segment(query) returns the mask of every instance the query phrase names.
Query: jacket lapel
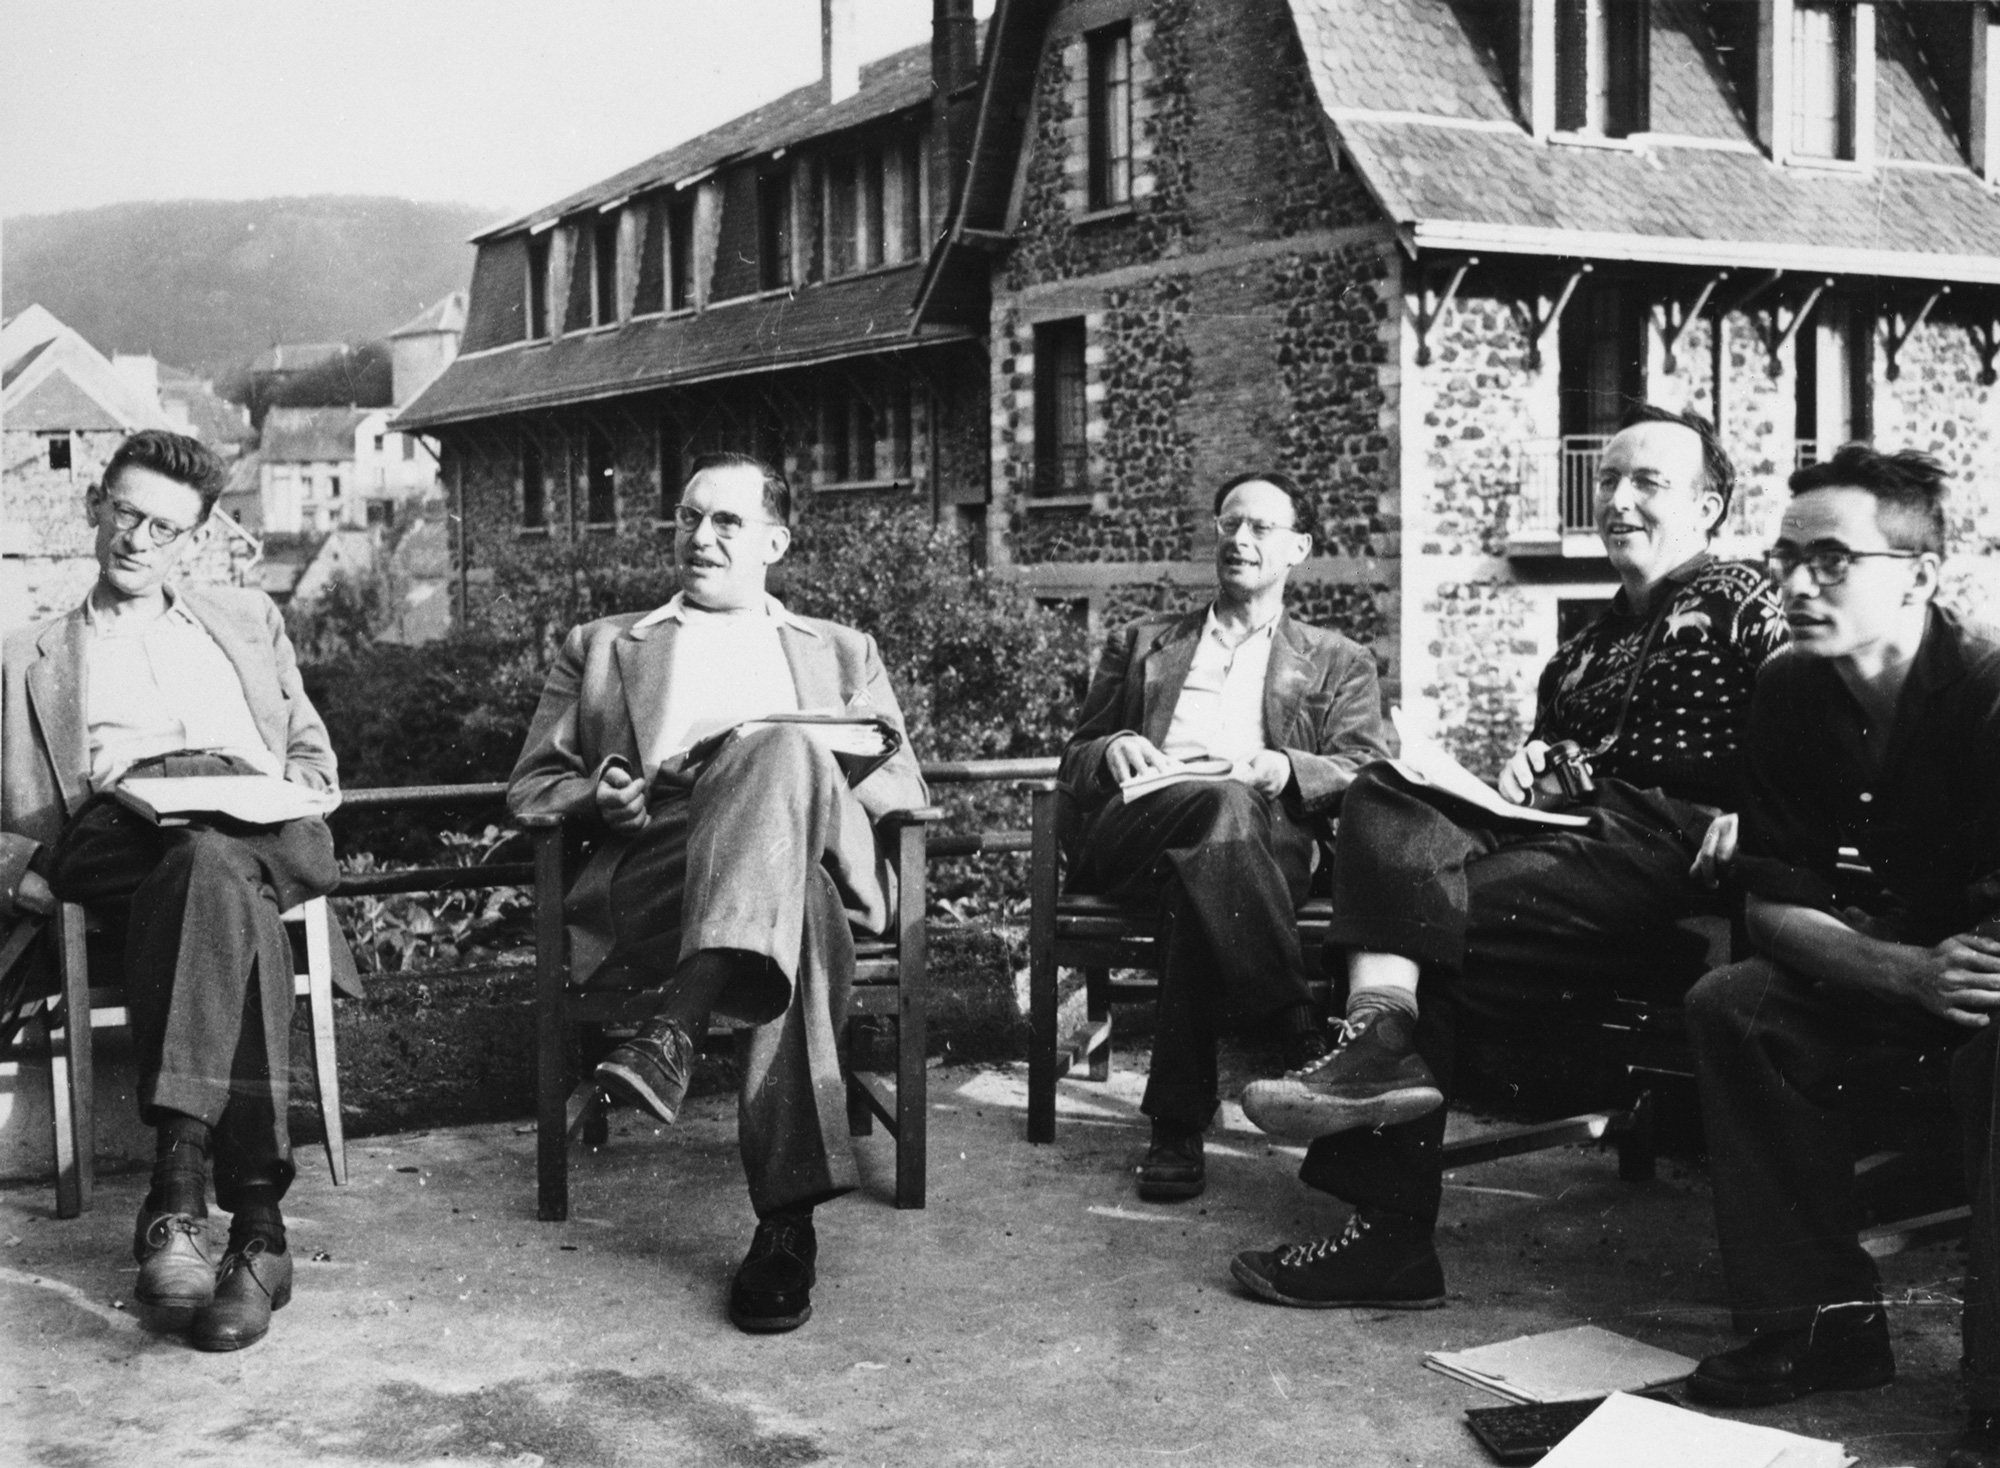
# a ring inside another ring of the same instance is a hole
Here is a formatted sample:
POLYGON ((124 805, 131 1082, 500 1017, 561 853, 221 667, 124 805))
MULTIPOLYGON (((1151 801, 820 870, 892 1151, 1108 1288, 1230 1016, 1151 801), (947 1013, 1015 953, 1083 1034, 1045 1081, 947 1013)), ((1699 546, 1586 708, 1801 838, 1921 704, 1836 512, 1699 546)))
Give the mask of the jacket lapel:
MULTIPOLYGON (((779 626, 779 639, 791 671, 801 711, 840 709, 848 707, 849 697, 837 655, 827 640, 786 621, 779 626)), ((865 691, 858 675, 853 681, 857 692, 865 691)))
POLYGON ((83 683, 88 625, 81 607, 43 632, 37 644, 40 657, 28 668, 25 683, 67 810, 73 813, 89 795, 89 748, 83 683))
POLYGON ((175 591, 176 601, 201 625, 227 657, 236 675, 248 708, 266 747, 283 763, 288 757, 290 720, 268 647, 258 648, 234 622, 186 591, 175 591))
POLYGON ((1266 738, 1273 748, 1285 748, 1291 722, 1297 713, 1305 693, 1312 685, 1314 671, 1311 657, 1299 628, 1289 614, 1282 614, 1273 632, 1273 645, 1267 669, 1263 700, 1263 724, 1266 738))
POLYGON ((1207 613, 1205 609, 1186 615, 1163 631, 1144 658, 1143 714, 1139 731, 1157 747, 1164 743, 1182 690, 1191 667, 1207 613))
POLYGON ((657 749, 666 710, 666 699, 679 623, 669 618, 643 628, 634 626, 612 646, 638 753, 642 760, 657 749))

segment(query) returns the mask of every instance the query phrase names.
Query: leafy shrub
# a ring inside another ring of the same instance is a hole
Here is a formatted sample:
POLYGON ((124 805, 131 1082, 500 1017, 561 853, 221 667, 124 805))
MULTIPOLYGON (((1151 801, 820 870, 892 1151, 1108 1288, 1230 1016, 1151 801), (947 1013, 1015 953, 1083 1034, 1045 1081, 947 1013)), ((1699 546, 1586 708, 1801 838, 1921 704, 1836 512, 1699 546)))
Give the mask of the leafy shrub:
MULTIPOLYGON (((339 898, 330 903, 363 972, 390 972, 454 966, 491 956, 494 948, 516 946, 529 938, 533 904, 532 890, 514 885, 489 889, 339 898)), ((475 835, 446 830, 437 834, 443 865, 472 867, 486 863, 510 843, 518 845, 520 833, 489 824, 475 835)), ((391 870, 400 863, 384 862, 366 850, 343 857, 342 870, 351 874, 391 870)))

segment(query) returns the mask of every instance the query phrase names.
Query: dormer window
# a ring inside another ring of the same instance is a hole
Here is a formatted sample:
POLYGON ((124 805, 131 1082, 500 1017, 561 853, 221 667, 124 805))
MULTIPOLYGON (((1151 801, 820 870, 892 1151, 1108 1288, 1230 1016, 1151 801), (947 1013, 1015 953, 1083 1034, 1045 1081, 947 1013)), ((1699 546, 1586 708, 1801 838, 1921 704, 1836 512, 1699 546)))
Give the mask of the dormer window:
POLYGON ((546 338, 550 333, 549 315, 550 237, 547 233, 529 238, 527 249, 527 278, 526 282, 528 339, 535 340, 546 338))
POLYGON ((788 168, 764 173, 758 178, 757 195, 759 241, 759 287, 767 291, 787 287, 793 283, 792 247, 793 231, 791 175, 788 168))
POLYGON ((1798 3, 1793 10, 1791 153, 1799 158, 1855 159, 1855 116, 1856 86, 1854 6, 1850 3, 1798 3))
POLYGON ((1649 56, 1649 0, 1556 0, 1556 126, 1563 130, 1617 138, 1644 131, 1648 128, 1649 56))
POLYGON ((619 291, 618 264, 619 215, 615 212, 598 216, 592 231, 592 268, 594 291, 594 324, 600 327, 617 324, 619 291))

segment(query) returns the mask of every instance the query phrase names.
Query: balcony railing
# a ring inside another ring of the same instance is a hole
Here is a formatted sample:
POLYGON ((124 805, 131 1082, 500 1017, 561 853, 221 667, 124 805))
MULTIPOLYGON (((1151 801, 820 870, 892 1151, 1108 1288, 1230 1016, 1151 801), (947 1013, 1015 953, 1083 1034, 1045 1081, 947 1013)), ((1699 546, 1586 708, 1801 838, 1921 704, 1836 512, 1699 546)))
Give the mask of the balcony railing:
POLYGON ((1569 435, 1560 439, 1535 441, 1522 446, 1519 491, 1508 539, 1514 553, 1593 554, 1597 552, 1594 505, 1596 476, 1608 435, 1569 435))
POLYGON ((1821 461, 1818 440, 1798 439, 1795 446, 1794 465, 1795 470, 1809 467, 1821 461))

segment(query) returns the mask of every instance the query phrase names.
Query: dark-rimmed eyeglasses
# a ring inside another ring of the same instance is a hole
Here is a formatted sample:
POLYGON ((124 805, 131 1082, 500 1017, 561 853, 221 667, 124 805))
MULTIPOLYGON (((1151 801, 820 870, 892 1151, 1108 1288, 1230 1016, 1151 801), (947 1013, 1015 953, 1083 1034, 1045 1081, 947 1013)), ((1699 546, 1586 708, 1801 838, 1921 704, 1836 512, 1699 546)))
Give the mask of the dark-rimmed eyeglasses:
POLYGON ((105 501, 117 530, 120 534, 129 534, 143 527, 153 546, 161 548, 171 546, 198 527, 178 525, 144 513, 118 499, 106 496, 105 501))
POLYGON ((1800 566, 1806 567, 1816 585, 1823 588, 1837 586, 1844 582, 1854 561, 1868 558, 1915 559, 1923 552, 1903 550, 1881 551, 1857 551, 1842 545, 1817 543, 1802 549, 1786 545, 1775 546, 1764 558, 1765 575, 1776 585, 1783 586, 1800 566))
POLYGON ((1214 523, 1219 536, 1224 542, 1233 539, 1240 529, 1248 529, 1253 540, 1261 542, 1280 532, 1296 532, 1296 526, 1252 517, 1232 514, 1216 517, 1214 523))
POLYGON ((749 519, 728 510, 705 512, 684 504, 675 506, 674 517, 678 531, 692 535, 699 531, 704 521, 711 523, 718 538, 725 540, 733 539, 742 533, 749 524, 776 526, 778 522, 767 519, 749 519))

